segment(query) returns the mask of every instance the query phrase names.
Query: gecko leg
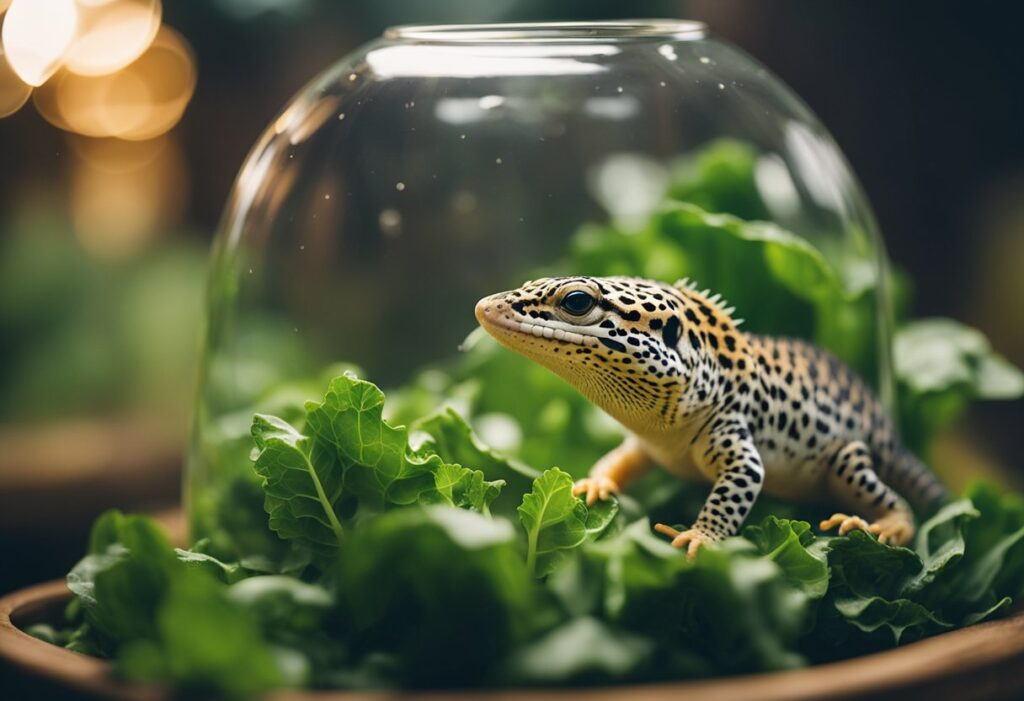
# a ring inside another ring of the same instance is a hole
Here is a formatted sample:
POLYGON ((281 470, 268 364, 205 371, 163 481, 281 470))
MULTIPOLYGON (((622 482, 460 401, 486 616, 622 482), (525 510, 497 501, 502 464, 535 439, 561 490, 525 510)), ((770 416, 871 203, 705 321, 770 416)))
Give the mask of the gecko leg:
POLYGON ((619 494, 622 488, 650 467, 650 458, 634 436, 629 436, 617 447, 602 457, 591 469, 588 477, 579 480, 574 484, 572 492, 574 496, 583 495, 588 506, 594 504, 598 499, 605 500, 612 494, 619 494))
POLYGON ((833 457, 830 464, 829 483, 833 495, 847 508, 864 513, 870 520, 838 512, 820 524, 821 530, 829 530, 839 525, 839 535, 844 535, 855 528, 878 535, 879 542, 902 546, 913 537, 915 530, 913 515, 907 503, 892 489, 882 482, 874 471, 871 452, 862 441, 854 441, 841 448, 833 457))
POLYGON ((761 490, 764 479, 763 463, 746 427, 740 419, 725 419, 697 447, 699 460, 712 469, 717 476, 712 491, 691 528, 681 532, 664 524, 655 524, 654 529, 673 538, 672 545, 678 548, 686 547, 688 558, 692 560, 702 545, 716 542, 737 532, 761 490))

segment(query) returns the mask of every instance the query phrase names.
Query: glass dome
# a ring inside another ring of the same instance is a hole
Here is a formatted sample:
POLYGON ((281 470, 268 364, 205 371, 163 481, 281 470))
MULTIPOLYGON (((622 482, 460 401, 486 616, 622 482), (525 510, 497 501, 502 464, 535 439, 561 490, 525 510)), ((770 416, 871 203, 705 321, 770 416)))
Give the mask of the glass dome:
POLYGON ((543 274, 638 275, 670 282, 684 276, 724 296, 750 332, 806 337, 835 351, 890 401, 889 330, 884 251, 869 208, 840 150, 813 114, 783 83, 745 53, 713 37, 698 22, 658 21, 398 27, 330 67, 299 92, 262 135, 240 170, 215 245, 208 295, 208 316, 186 489, 194 537, 210 537, 215 549, 245 556, 270 556, 261 497, 249 457, 249 427, 254 410, 285 415, 324 390, 323 376, 346 364, 388 391, 388 413, 403 423, 448 402, 495 446, 524 457, 571 425, 588 433, 587 446, 566 445, 558 463, 578 475, 615 439, 615 427, 550 377, 471 335, 467 354, 456 351, 475 325, 473 305, 481 297, 543 274))

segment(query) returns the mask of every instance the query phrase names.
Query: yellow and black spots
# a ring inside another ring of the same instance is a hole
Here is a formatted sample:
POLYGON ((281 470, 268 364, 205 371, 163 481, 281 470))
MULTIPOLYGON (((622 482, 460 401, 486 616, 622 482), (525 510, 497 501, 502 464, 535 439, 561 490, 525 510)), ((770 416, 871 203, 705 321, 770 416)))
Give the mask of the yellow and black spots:
POLYGON ((712 491, 698 516, 694 527, 717 540, 737 532, 761 490, 764 482, 765 470, 759 453, 755 446, 745 417, 739 414, 722 416, 716 419, 704 437, 697 441, 697 461, 701 471, 715 483, 712 491))
MULTIPOLYGON (((503 345, 552 369, 630 430, 631 449, 608 455, 600 467, 617 474, 612 464, 634 454, 631 465, 653 461, 684 476, 706 479, 715 485, 693 528, 673 536, 673 541, 691 550, 737 532, 762 488, 777 496, 818 501, 827 495, 869 515, 876 515, 887 537, 898 543, 914 530, 900 495, 924 504, 944 497, 944 490, 926 466, 900 446, 894 428, 870 389, 833 355, 805 341, 747 334, 721 299, 685 281, 674 286, 637 278, 578 277, 543 278, 481 300, 475 311, 480 324, 503 345), (651 460, 636 461, 636 450, 651 460)), ((859 523, 844 515, 843 525, 859 523)), ((627 480, 637 472, 623 470, 627 480)))
POLYGON ((869 448, 863 441, 852 441, 836 452, 829 461, 829 486, 834 498, 842 504, 862 513, 872 516, 882 515, 896 508, 900 497, 879 478, 873 468, 873 462, 869 448))

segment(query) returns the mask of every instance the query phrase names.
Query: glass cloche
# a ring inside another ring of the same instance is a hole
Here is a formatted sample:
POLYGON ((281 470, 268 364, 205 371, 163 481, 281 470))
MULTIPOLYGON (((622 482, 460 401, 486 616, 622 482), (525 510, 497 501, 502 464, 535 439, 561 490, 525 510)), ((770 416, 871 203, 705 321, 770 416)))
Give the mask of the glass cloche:
POLYGON ((301 90, 259 138, 237 177, 215 245, 208 295, 208 315, 186 488, 193 537, 208 537, 213 550, 271 570, 299 556, 271 535, 250 453, 253 413, 301 416, 303 400, 323 395, 327 379, 347 369, 385 389, 391 423, 410 425, 445 406, 459 412, 487 445, 543 468, 557 464, 578 477, 619 438, 617 426, 553 375, 472 333, 476 300, 544 275, 631 275, 671 282, 684 277, 723 296, 750 332, 803 337, 829 348, 891 401, 885 254, 870 210, 848 165, 828 132, 794 93, 755 60, 692 21, 654 21, 398 27, 333 65, 301 90))

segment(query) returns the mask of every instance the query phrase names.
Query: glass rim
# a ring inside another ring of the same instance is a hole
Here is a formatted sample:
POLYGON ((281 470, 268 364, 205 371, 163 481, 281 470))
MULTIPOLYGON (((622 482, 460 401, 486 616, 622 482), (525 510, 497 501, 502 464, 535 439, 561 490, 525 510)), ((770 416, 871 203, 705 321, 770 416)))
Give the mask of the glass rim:
POLYGON ((409 24, 388 27, 383 34, 384 39, 445 43, 556 43, 600 40, 613 41, 660 40, 692 40, 706 37, 707 28, 704 22, 674 19, 620 19, 619 20, 497 23, 469 24, 409 24))

